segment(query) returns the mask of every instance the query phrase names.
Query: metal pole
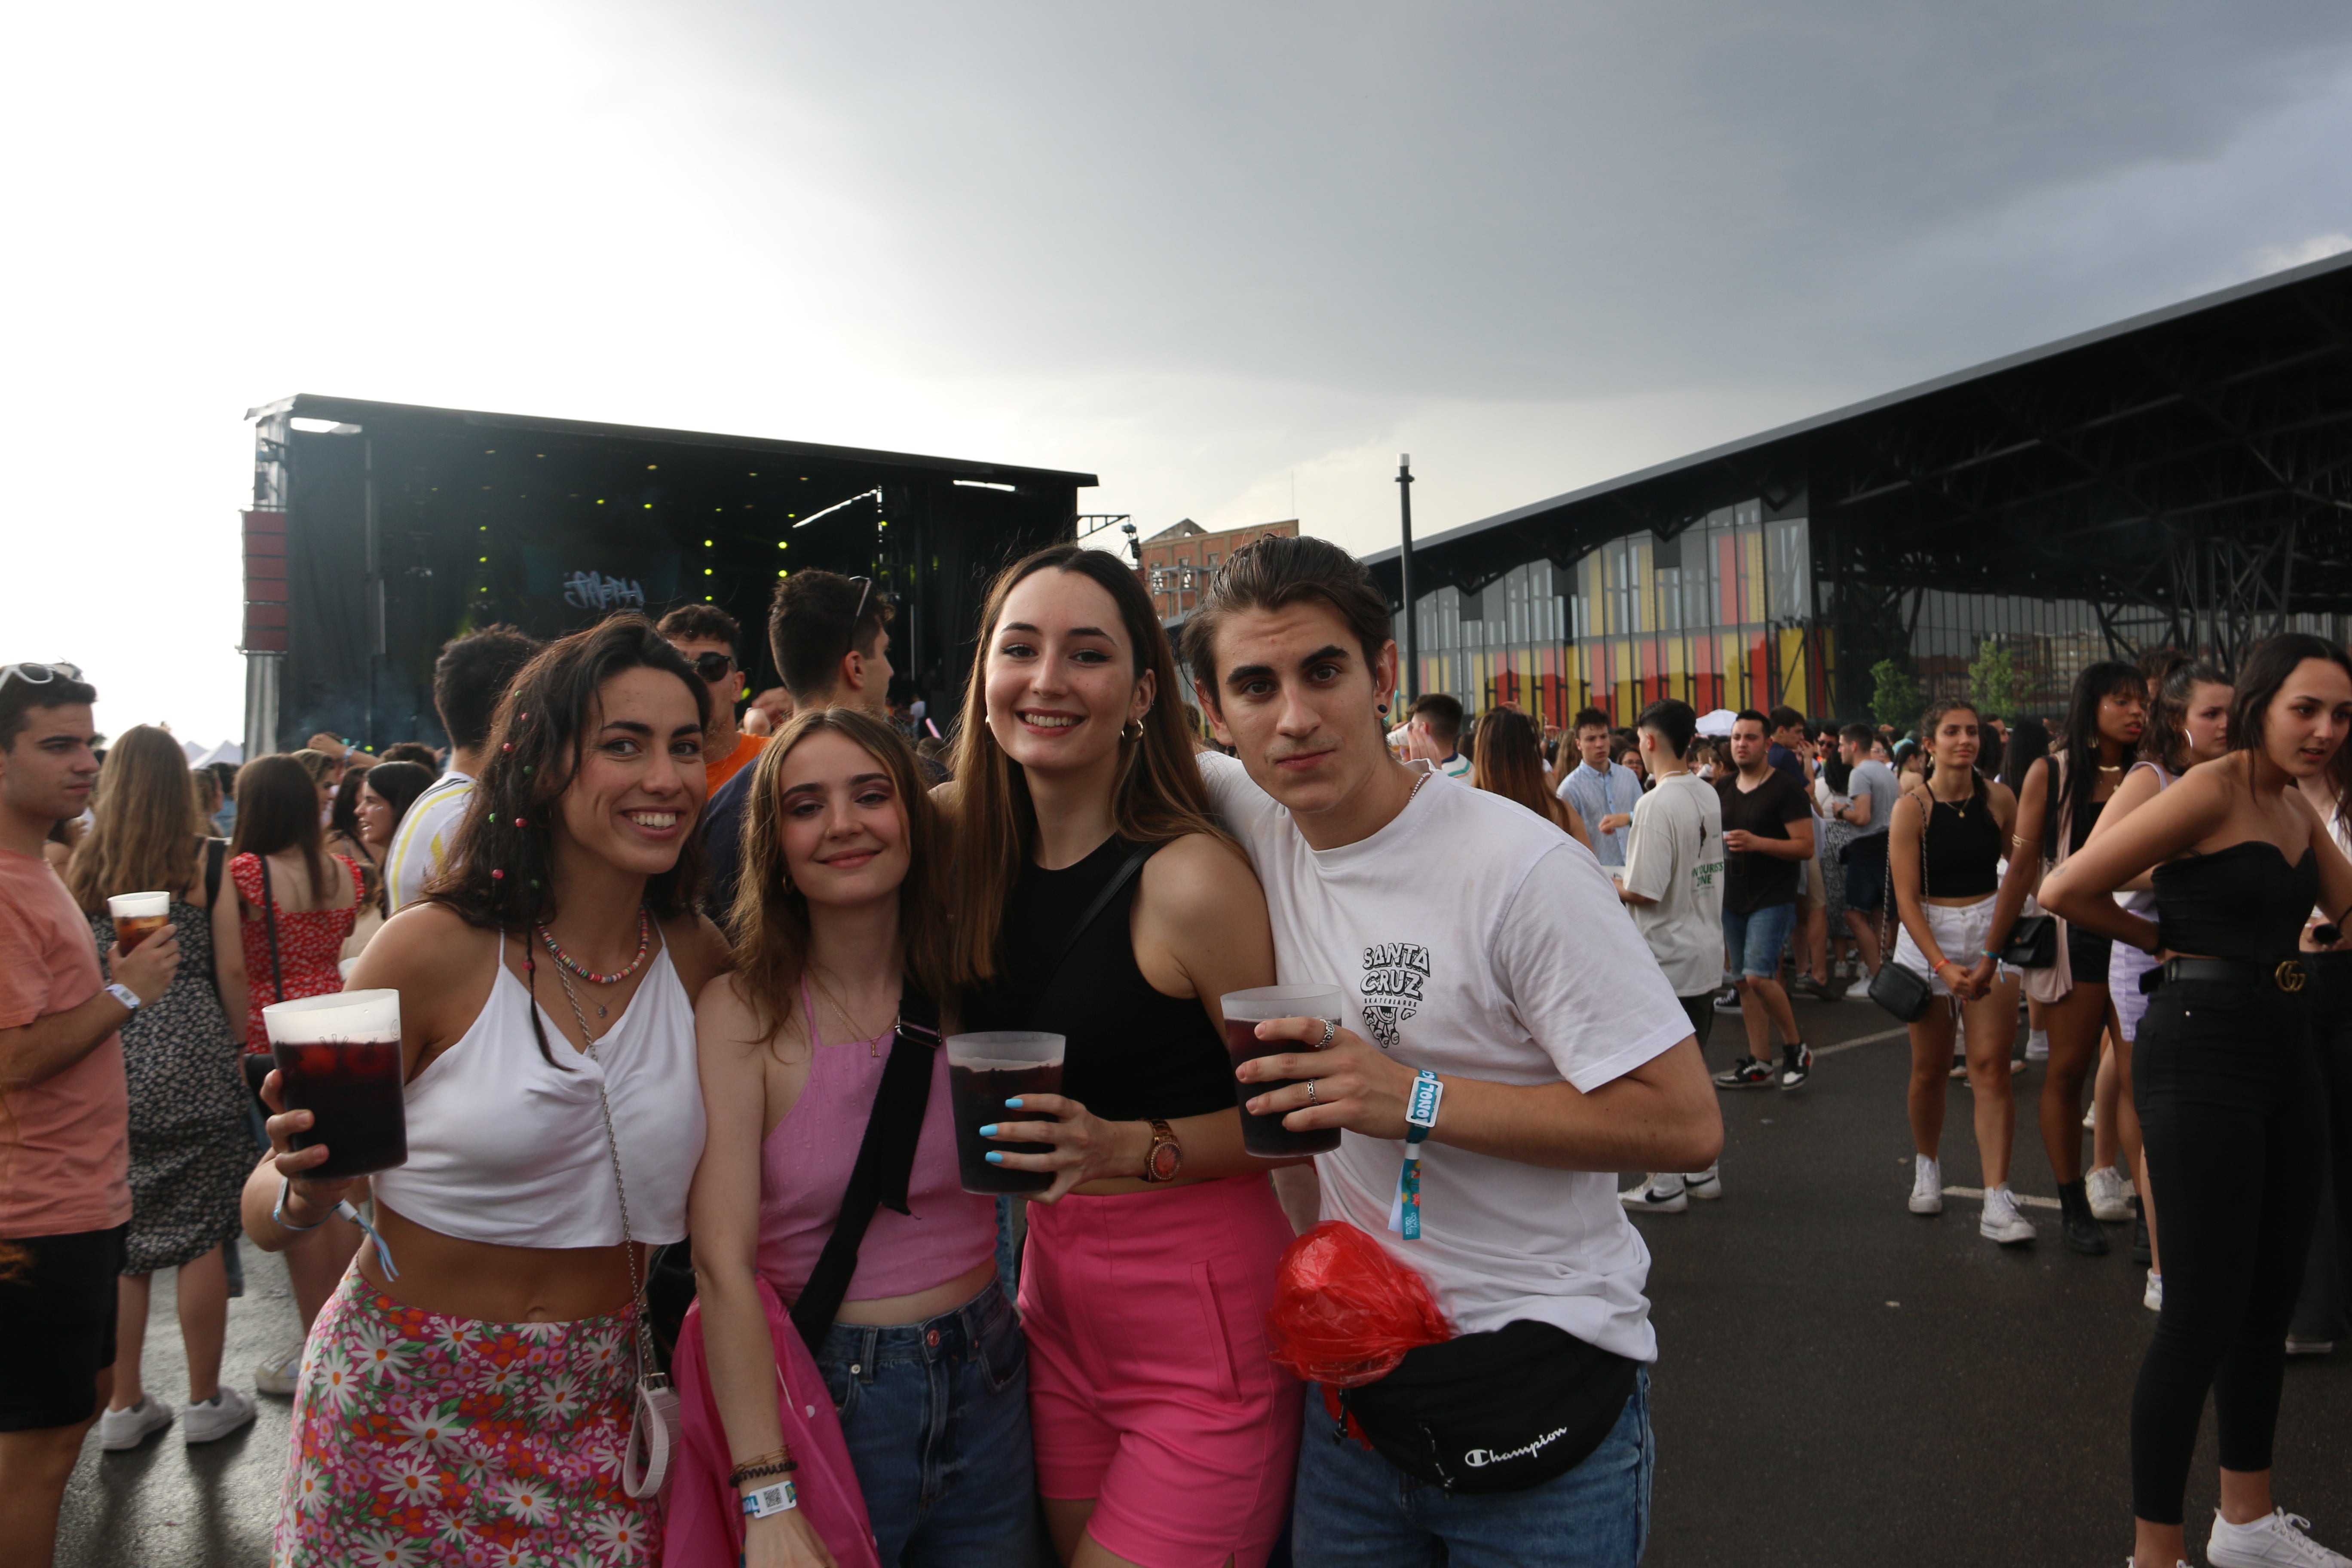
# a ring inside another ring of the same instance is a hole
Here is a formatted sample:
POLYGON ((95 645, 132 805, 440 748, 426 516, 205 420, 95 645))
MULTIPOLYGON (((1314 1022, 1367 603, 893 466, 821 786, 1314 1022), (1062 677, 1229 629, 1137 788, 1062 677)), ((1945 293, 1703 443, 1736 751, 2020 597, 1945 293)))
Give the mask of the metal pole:
POLYGON ((1411 472, 1409 453, 1401 455, 1397 480, 1400 489, 1402 538, 1400 567, 1403 630, 1402 644, 1404 668, 1404 701, 1409 705, 1421 695, 1416 626, 1417 616, 1413 585, 1411 489, 1413 479, 1411 472))

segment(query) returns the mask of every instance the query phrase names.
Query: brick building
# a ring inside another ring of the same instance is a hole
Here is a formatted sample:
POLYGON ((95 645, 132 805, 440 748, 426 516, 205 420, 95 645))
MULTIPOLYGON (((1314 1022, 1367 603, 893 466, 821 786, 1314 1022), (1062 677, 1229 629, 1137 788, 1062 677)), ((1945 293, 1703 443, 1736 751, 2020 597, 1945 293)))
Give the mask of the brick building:
POLYGON ((1213 532, 1186 519, 1140 542, 1139 572, 1163 623, 1171 626, 1183 618, 1197 603, 1200 590, 1205 586, 1206 575, 1238 549, 1262 537, 1272 535, 1297 536, 1299 531, 1296 519, 1213 532))

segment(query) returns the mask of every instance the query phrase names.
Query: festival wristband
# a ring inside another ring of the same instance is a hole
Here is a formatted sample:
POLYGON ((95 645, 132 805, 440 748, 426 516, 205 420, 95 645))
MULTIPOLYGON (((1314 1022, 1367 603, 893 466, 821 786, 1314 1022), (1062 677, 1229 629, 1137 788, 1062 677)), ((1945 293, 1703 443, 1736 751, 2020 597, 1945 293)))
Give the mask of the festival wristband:
POLYGON ((746 1518, 758 1519, 795 1510, 797 1506, 796 1489, 791 1480, 783 1480, 745 1495, 741 1500, 741 1511, 746 1518))
MULTIPOLYGON (((396 1280, 398 1277, 388 1246, 375 1227, 352 1204, 346 1200, 337 1204, 331 1214, 339 1214, 359 1226, 373 1243, 387 1282, 396 1280)), ((285 1217, 283 1208, 290 1189, 290 1179, 281 1177, 281 1191, 272 1211, 272 1221, 289 1233, 300 1234, 314 1230, 323 1224, 330 1215, 325 1215, 307 1226, 297 1226, 285 1217)))
POLYGON ((141 998, 128 987, 119 983, 112 983, 104 987, 105 992, 134 1015, 142 1005, 141 998))
POLYGON ((1420 1145, 1435 1125, 1443 1095, 1443 1085, 1433 1072, 1424 1068, 1418 1073, 1408 1097, 1406 1152, 1387 1228, 1411 1242, 1422 1238, 1420 1205, 1420 1145))
POLYGON ((296 1225, 286 1218, 283 1212, 284 1206, 290 1191, 290 1179, 282 1177, 280 1193, 271 1213, 272 1221, 287 1232, 299 1234, 313 1230, 323 1225, 333 1211, 307 1226, 296 1225))

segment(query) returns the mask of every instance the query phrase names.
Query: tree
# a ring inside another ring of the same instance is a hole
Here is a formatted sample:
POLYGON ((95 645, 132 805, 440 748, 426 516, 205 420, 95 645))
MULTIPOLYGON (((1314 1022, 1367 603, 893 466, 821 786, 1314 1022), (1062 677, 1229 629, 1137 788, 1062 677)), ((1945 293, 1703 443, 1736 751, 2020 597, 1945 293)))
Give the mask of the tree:
POLYGON ((1910 676, 1894 659, 1882 659, 1871 668, 1874 689, 1870 708, 1875 723, 1901 731, 1917 723, 1924 708, 1919 689, 1910 676))
POLYGON ((1983 641, 1969 670, 1970 698, 1981 718, 2014 719, 2025 687, 2025 674, 2007 647, 1990 638, 1983 641))

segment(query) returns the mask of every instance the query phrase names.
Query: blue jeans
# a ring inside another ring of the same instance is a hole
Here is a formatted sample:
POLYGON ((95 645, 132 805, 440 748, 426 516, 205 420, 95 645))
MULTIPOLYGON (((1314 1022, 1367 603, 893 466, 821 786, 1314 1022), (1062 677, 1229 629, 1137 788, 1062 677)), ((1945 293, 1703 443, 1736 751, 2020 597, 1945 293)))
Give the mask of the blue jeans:
POLYGON ((915 1325, 876 1327, 835 1323, 816 1360, 835 1406, 886 1568, 1034 1567, 1040 1554, 1028 1403, 1026 1344, 1012 1305, 993 1283, 961 1308, 915 1325))
POLYGON ((1793 901, 1739 914, 1726 909, 1721 917, 1726 950, 1734 974, 1748 978, 1775 978, 1780 971, 1780 957, 1793 925, 1796 906, 1793 901))
POLYGON ((1293 1514, 1293 1557, 1297 1568, 1633 1568, 1643 1555, 1649 1529, 1654 1452, 1648 1411, 1649 1378, 1644 1368, 1616 1425, 1592 1453, 1572 1469, 1541 1485, 1516 1492, 1448 1495, 1442 1488, 1404 1476, 1384 1458, 1349 1438, 1335 1444, 1316 1388, 1308 1391, 1308 1426, 1301 1446, 1293 1514))

